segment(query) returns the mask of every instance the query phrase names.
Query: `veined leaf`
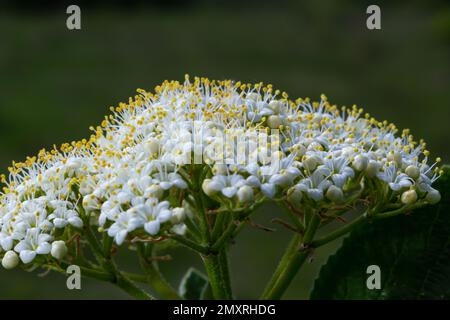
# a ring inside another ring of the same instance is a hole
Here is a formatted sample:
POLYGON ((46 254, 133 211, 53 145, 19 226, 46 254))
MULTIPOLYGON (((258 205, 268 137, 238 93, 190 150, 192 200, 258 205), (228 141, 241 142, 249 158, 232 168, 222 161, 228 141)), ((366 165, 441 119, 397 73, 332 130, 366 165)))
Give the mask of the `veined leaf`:
POLYGON ((410 214, 379 221, 360 227, 351 233, 344 241, 342 246, 335 255, 331 256, 326 264, 322 268, 311 295, 311 299, 450 299, 450 170, 448 166, 444 168, 444 174, 435 185, 441 193, 442 199, 439 204, 419 209, 410 214), (369 276, 366 272, 369 265, 376 265, 380 267, 381 273, 381 289, 368 289, 366 283, 369 276))

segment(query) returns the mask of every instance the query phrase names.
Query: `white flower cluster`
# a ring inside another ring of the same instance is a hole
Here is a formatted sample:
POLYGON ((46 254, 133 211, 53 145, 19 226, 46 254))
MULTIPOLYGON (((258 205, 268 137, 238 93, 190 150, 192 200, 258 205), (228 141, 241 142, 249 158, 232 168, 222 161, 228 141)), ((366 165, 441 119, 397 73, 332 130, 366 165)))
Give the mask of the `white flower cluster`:
POLYGON ((2 263, 5 268, 11 268, 22 262, 29 263, 37 257, 61 259, 67 251, 63 229, 69 227, 80 229, 89 224, 108 234, 119 245, 132 237, 154 237, 168 232, 183 234, 186 228, 183 222, 187 214, 192 215, 186 201, 190 193, 189 180, 199 179, 204 194, 226 209, 243 208, 266 198, 286 199, 295 207, 313 206, 320 209, 355 201, 355 189, 358 195, 385 189, 385 201, 408 205, 423 199, 431 203, 439 202, 440 194, 431 186, 439 175, 439 169, 428 161, 429 154, 423 142, 416 143, 406 129, 399 136, 394 125, 376 120, 356 107, 339 109, 322 96, 320 102, 312 102, 308 99, 289 100, 288 95, 263 84, 253 85, 230 81, 211 81, 202 77, 190 81, 188 76, 184 83, 166 81, 151 93, 143 91, 127 104, 120 104, 94 131, 90 139, 63 145, 60 151, 41 152, 37 158, 28 158, 25 163, 14 163, 9 178, 3 177, 4 190, 0 197, 0 245, 4 252, 2 263), (258 132, 256 139, 251 138, 240 144, 234 141, 249 132, 258 132), (236 152, 246 155, 236 161, 236 152))

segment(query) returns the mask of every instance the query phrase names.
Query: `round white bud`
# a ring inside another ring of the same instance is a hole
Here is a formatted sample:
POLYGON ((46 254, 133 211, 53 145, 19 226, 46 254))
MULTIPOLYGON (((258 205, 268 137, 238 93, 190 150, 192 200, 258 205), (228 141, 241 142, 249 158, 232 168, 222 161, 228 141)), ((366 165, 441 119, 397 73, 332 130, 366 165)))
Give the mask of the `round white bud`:
POLYGON ((307 157, 303 162, 303 164, 304 168, 311 172, 312 171, 317 167, 318 163, 315 157, 307 157))
POLYGON ((274 100, 269 103, 269 108, 273 111, 275 112, 273 113, 279 113, 280 109, 280 105, 281 105, 279 101, 275 100, 274 100))
POLYGON ((84 209, 89 210, 89 209, 92 210, 100 209, 101 205, 97 198, 96 198, 94 194, 90 194, 83 197, 82 206, 83 204, 84 209))
POLYGON ((413 165, 409 165, 405 170, 405 173, 410 177, 415 180, 415 179, 419 178, 420 174, 420 171, 418 167, 413 165))
POLYGON ((159 150, 159 141, 156 139, 151 139, 145 143, 145 148, 150 154, 154 154, 158 152, 159 150))
POLYGON ((363 155, 357 155, 354 159, 353 164, 352 164, 354 169, 358 171, 362 171, 366 169, 369 163, 369 161, 367 157, 363 155))
POLYGON ((367 177, 371 178, 375 177, 378 173, 381 167, 381 165, 378 161, 372 160, 371 159, 368 163, 367 167, 365 170, 367 177))
POLYGON ((204 193, 209 196, 210 196, 214 195, 217 191, 213 189, 210 187, 211 179, 205 179, 202 184, 202 188, 204 193))
POLYGON ((425 200, 431 204, 435 204, 439 202, 441 200, 441 196, 439 191, 434 189, 431 189, 427 194, 425 198, 425 200))
POLYGON ((343 191, 338 187, 334 185, 331 185, 328 189, 326 193, 326 198, 331 201, 336 203, 340 203, 343 201, 344 197, 343 191))
POLYGON ((146 189, 146 191, 149 195, 150 196, 160 199, 163 195, 164 191, 159 185, 152 185, 146 189))
POLYGON ((245 203, 253 200, 253 194, 254 196, 253 189, 249 186, 245 185, 241 187, 240 187, 238 191, 237 190, 237 195, 239 202, 245 203))
POLYGON ((401 153, 392 151, 388 153, 387 158, 388 161, 393 161, 397 163, 397 165, 401 165, 402 163, 402 157, 401 153))
POLYGON ((174 224, 178 224, 182 222, 184 219, 186 215, 185 209, 181 207, 177 207, 172 210, 171 222, 174 224))
POLYGON ((55 259, 60 260, 67 254, 68 250, 66 245, 64 241, 60 240, 59 241, 55 241, 52 243, 51 250, 51 254, 55 259))
POLYGON ((84 196, 93 192, 94 190, 93 185, 95 184, 89 179, 83 179, 80 184, 79 190, 80 194, 84 196))
POLYGON ((278 129, 282 123, 282 118, 280 116, 276 115, 271 115, 267 120, 267 124, 269 128, 274 129, 278 129))
POLYGON ((293 153, 295 157, 302 157, 306 152, 306 148, 302 144, 298 144, 294 146, 293 149, 292 153, 293 153))
POLYGON ((297 185, 292 187, 287 191, 287 199, 290 203, 295 204, 299 204, 301 201, 303 197, 303 194, 299 187, 297 185))
POLYGON ((417 194, 415 190, 410 190, 403 192, 403 194, 401 196, 401 202, 406 205, 409 205, 415 203, 417 200, 417 194))
POLYGON ((8 270, 15 268, 18 264, 19 262, 19 258, 16 252, 10 250, 6 252, 1 262, 3 267, 8 270))

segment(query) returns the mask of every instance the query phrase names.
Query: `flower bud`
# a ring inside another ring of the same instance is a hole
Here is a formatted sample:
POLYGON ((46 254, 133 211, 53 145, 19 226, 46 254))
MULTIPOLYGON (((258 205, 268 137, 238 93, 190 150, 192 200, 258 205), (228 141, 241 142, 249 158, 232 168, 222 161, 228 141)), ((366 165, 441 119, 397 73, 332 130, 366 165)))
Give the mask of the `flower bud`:
POLYGON ((403 192, 403 194, 401 196, 401 202, 404 204, 409 205, 415 203, 417 200, 417 194, 415 190, 410 190, 403 192))
POLYGON ((280 109, 280 107, 281 103, 279 102, 280 101, 274 100, 269 103, 269 108, 275 113, 279 113, 280 109))
POLYGON ((441 200, 441 196, 439 191, 434 189, 431 189, 427 194, 425 198, 425 200, 431 204, 435 204, 439 202, 441 200))
POLYGON ((369 162, 367 157, 363 155, 357 155, 354 159, 353 164, 353 168, 358 171, 362 171, 366 169, 368 165, 369 162))
POLYGON ((159 199, 163 196, 164 190, 158 185, 152 185, 146 189, 146 194, 147 192, 149 196, 154 197, 158 199, 159 199))
POLYGON ((182 235, 181 236, 185 234, 187 230, 187 226, 184 224, 175 224, 171 229, 172 232, 178 235, 182 235))
POLYGON ((83 204, 84 209, 88 210, 91 209, 91 210, 100 209, 101 206, 99 202, 96 197, 92 194, 90 194, 83 197, 82 206, 83 204))
POLYGON ((18 264, 19 262, 19 258, 16 252, 12 251, 7 251, 4 256, 1 263, 4 268, 8 270, 15 268, 18 264))
POLYGON ((217 191, 213 189, 210 187, 211 179, 205 179, 202 184, 202 188, 204 193, 209 196, 213 196, 217 191))
POLYGON ((295 205, 300 203, 303 197, 303 193, 302 192, 298 186, 294 186, 287 191, 287 200, 291 203, 295 205))
POLYGON ((79 190, 80 194, 84 196, 93 192, 94 190, 93 185, 95 184, 89 179, 83 179, 80 184, 79 190))
POLYGON ((55 241, 52 243, 51 250, 51 254, 55 259, 60 260, 66 255, 68 250, 66 245, 64 241, 60 240, 59 241, 55 241))
POLYGON ((372 160, 371 159, 368 163, 367 167, 365 170, 367 177, 371 178, 375 177, 378 173, 381 167, 381 165, 378 161, 372 160))
POLYGON ((245 185, 241 187, 240 187, 238 191, 237 190, 237 195, 239 202, 244 203, 249 202, 253 200, 253 189, 249 186, 245 185))
POLYGON ((312 171, 317 167, 318 163, 315 157, 307 157, 303 162, 303 164, 304 168, 311 172, 312 171))
POLYGON ((388 153, 387 158, 388 161, 393 161, 397 163, 397 165, 401 165, 402 163, 402 155, 398 152, 397 152, 392 151, 388 153))
POLYGON ((186 215, 185 210, 184 208, 178 207, 179 208, 175 208, 172 210, 172 214, 171 221, 173 224, 177 224, 181 223, 184 219, 186 215))
POLYGON ((154 154, 158 152, 159 150, 159 143, 157 139, 151 139, 145 143, 145 148, 150 154, 154 154))
POLYGON ((267 120, 267 124, 269 128, 274 129, 278 129, 282 123, 282 120, 280 116, 276 115, 271 115, 267 120))
POLYGON ((334 185, 331 185, 328 189, 326 193, 326 198, 331 201, 336 203, 340 203, 343 201, 344 197, 343 191, 338 187, 334 185))
POLYGON ((301 157, 306 153, 306 149, 302 144, 298 144, 294 146, 293 146, 291 154, 292 154, 296 157, 301 157))
POLYGON ((405 169, 405 173, 410 177, 415 180, 415 179, 419 178, 420 174, 420 171, 418 167, 413 165, 410 165, 405 169))

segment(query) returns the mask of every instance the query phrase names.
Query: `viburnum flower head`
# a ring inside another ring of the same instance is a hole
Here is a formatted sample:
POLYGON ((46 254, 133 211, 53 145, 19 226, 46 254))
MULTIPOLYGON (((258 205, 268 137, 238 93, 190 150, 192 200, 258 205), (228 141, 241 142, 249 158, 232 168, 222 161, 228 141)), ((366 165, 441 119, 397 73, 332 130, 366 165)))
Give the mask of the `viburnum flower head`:
POLYGON ((217 81, 186 76, 185 82, 167 81, 156 87, 153 93, 138 89, 138 95, 127 103, 120 103, 98 127, 91 127, 93 134, 89 139, 66 144, 49 151, 43 150, 35 157, 29 157, 24 163, 13 163, 8 177, 2 176, 4 187, 0 199, 0 244, 3 250, 2 265, 10 270, 20 262, 27 265, 38 258, 42 261, 61 259, 68 254, 66 244, 74 240, 68 237, 92 225, 119 245, 136 239, 144 241, 186 232, 185 220, 192 216, 193 198, 201 197, 216 209, 240 210, 264 201, 285 199, 292 207, 301 209, 311 207, 329 212, 373 195, 387 203, 410 206, 419 201, 435 203, 440 199, 439 192, 432 187, 441 172, 436 165, 440 160, 431 161, 424 141, 416 142, 408 130, 399 131, 392 123, 378 121, 358 107, 337 108, 323 94, 318 102, 305 99, 290 100, 287 94, 262 83, 248 84, 229 80, 217 81), (192 193, 192 171, 199 180, 200 193, 192 193))

